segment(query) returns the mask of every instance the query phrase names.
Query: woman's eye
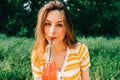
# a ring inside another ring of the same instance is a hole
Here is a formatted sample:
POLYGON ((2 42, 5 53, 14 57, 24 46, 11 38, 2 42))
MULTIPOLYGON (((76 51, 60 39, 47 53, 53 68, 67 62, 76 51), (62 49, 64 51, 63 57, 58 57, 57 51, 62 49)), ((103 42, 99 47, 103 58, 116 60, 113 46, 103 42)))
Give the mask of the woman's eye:
POLYGON ((57 27, 62 27, 64 25, 60 24, 57 24, 57 27))
POLYGON ((45 23, 45 26, 50 26, 52 24, 48 23, 45 23))

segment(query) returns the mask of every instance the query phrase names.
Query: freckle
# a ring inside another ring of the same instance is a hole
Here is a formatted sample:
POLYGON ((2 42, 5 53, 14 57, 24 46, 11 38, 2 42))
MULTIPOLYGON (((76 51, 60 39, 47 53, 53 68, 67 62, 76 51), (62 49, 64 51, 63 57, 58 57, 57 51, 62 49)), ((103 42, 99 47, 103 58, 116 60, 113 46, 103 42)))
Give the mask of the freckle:
POLYGON ((62 80, 62 75, 60 79, 61 80, 62 80))

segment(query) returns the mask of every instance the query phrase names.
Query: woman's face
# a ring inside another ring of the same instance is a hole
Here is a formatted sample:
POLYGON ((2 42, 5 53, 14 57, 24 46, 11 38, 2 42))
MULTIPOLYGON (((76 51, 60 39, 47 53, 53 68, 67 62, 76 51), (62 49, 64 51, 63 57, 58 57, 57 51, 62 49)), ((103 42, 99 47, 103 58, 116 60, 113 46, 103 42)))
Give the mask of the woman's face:
POLYGON ((63 20, 63 15, 60 11, 56 10, 52 10, 54 11, 50 11, 47 15, 45 22, 44 29, 44 33, 45 37, 49 43, 51 38, 52 38, 52 41, 53 45, 56 45, 57 43, 58 47, 60 43, 64 43, 63 42, 66 32, 65 26, 63 20))

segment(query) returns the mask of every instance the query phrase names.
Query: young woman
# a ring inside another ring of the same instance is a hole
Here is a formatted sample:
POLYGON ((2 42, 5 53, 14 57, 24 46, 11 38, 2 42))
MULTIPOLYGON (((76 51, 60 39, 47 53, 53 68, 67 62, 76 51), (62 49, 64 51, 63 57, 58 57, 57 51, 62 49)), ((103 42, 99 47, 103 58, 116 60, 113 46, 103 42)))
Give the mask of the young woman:
POLYGON ((89 80, 89 73, 90 59, 88 49, 86 45, 81 43, 76 40, 76 36, 75 36, 72 22, 68 11, 66 7, 61 2, 57 1, 51 1, 48 3, 44 5, 40 10, 38 14, 38 19, 37 23, 35 36, 36 38, 35 44, 32 52, 31 59, 32 69, 34 80, 42 80, 43 68, 46 58, 46 54, 47 54, 46 50, 47 46, 50 42, 50 41, 52 37, 52 57, 55 61, 56 66, 57 70, 57 80, 89 80))

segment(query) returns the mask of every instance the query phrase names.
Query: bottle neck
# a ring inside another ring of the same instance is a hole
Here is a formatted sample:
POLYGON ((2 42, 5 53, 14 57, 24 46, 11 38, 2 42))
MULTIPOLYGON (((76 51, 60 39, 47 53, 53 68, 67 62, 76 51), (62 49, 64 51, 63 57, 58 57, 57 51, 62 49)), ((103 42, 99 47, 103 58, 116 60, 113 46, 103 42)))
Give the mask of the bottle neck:
POLYGON ((48 56, 47 55, 47 60, 51 60, 52 58, 52 40, 51 40, 47 48, 47 52, 48 56))

